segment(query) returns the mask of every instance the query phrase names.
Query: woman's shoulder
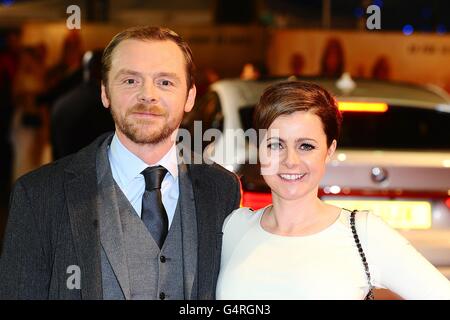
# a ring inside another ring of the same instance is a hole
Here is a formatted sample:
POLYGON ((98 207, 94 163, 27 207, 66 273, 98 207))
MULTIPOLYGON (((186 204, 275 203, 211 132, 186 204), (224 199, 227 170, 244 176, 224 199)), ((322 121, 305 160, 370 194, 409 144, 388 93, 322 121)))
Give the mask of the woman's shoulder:
MULTIPOLYGON (((392 240, 403 242, 407 242, 399 232, 392 227, 378 214, 370 210, 356 210, 355 213, 355 224, 356 230, 360 237, 363 243, 368 241, 374 243, 386 243, 387 239, 392 240)), ((345 209, 342 210, 345 221, 349 224, 347 225, 350 226, 351 215, 352 211, 345 209)))
POLYGON ((226 230, 238 228, 247 228, 251 226, 255 223, 259 223, 259 218, 264 211, 265 207, 258 210, 254 210, 250 208, 246 207, 243 207, 236 209, 225 219, 223 227, 224 233, 226 230))

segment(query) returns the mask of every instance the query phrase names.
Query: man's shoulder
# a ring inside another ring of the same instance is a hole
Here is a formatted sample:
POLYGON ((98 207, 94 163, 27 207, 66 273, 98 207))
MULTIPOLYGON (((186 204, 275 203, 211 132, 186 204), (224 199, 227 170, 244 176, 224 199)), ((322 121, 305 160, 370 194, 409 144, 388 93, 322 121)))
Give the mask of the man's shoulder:
POLYGON ((96 154, 101 143, 103 141, 107 138, 108 134, 102 135, 89 145, 85 147, 77 152, 52 162, 30 172, 17 179, 16 184, 20 184, 26 187, 35 187, 44 191, 47 186, 51 185, 55 187, 57 185, 63 183, 66 172, 72 170, 76 173, 77 170, 81 172, 87 168, 91 167, 95 167, 96 154))

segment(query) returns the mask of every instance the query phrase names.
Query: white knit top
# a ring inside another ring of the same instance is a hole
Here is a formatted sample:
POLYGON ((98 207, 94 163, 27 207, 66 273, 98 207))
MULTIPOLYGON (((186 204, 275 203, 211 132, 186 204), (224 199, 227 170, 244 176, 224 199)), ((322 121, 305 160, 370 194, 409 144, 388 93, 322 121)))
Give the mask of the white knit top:
MULTIPOLYGON (((217 285, 217 299, 364 299, 369 289, 367 277, 350 228, 350 211, 342 210, 340 216, 332 225, 317 233, 305 236, 281 236, 267 232, 261 226, 260 221, 265 208, 255 211, 245 208, 241 208, 234 211, 225 221, 223 228, 223 240, 221 270, 217 285)), ((389 289, 406 299, 450 299, 450 282, 396 231, 390 227, 380 218, 371 213, 363 211, 356 214, 356 228, 369 265, 373 286, 389 289)))

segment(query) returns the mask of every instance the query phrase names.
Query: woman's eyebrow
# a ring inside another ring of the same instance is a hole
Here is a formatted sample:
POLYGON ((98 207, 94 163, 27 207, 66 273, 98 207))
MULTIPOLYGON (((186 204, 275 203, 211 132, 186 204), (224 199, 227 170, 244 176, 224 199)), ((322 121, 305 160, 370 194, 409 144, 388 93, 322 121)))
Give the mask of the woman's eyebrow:
POLYGON ((313 141, 317 143, 317 141, 315 139, 306 137, 301 137, 303 138, 299 138, 295 140, 297 143, 300 142, 309 141, 313 141))

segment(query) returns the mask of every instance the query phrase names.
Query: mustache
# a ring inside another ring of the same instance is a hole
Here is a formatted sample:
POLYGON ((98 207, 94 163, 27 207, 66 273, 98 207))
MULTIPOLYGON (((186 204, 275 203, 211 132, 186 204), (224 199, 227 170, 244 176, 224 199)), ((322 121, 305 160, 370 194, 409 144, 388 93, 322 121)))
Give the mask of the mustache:
POLYGON ((140 103, 139 103, 130 108, 128 112, 128 114, 137 113, 149 113, 160 116, 167 114, 164 108, 158 105, 148 105, 140 103))

